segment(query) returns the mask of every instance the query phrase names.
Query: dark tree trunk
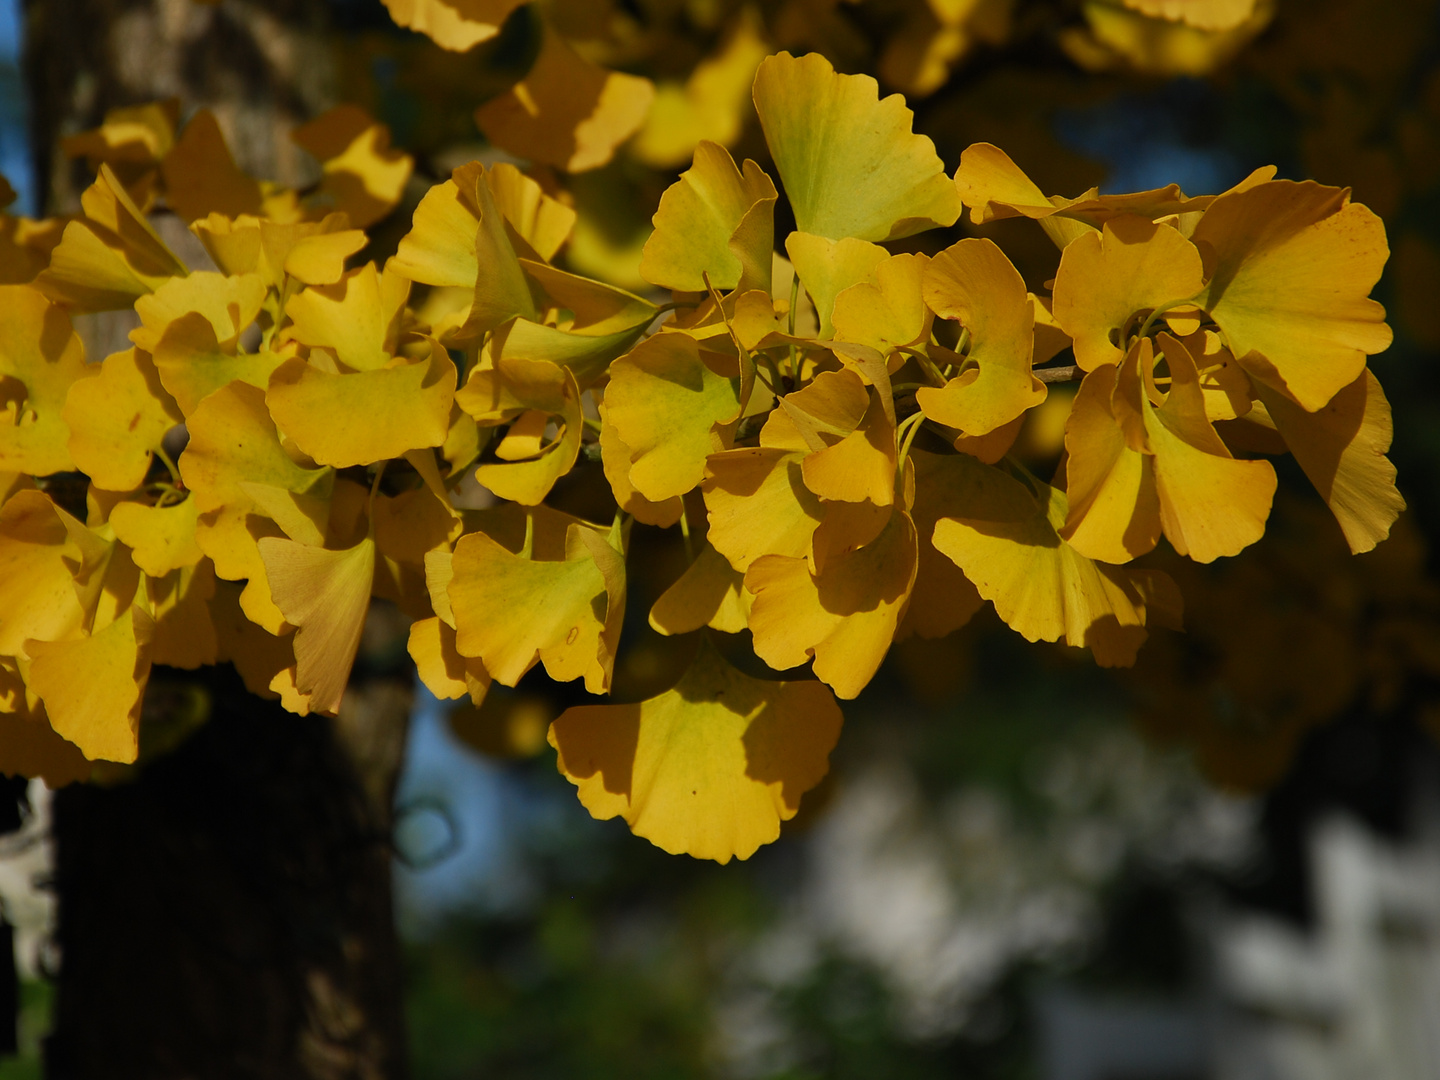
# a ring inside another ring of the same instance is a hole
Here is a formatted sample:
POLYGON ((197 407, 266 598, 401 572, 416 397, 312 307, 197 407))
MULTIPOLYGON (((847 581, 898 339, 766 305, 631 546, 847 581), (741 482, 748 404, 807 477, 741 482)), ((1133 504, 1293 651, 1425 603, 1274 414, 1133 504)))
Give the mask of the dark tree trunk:
POLYGON ((358 762, 335 736, 335 721, 295 716, 249 695, 226 667, 208 681, 211 718, 179 748, 144 767, 133 781, 109 786, 75 785, 56 795, 58 935, 62 955, 54 1029, 46 1048, 47 1072, 55 1080, 392 1078, 406 1075, 399 958, 392 922, 388 806, 407 704, 376 684, 347 700, 347 719, 374 751, 358 762))

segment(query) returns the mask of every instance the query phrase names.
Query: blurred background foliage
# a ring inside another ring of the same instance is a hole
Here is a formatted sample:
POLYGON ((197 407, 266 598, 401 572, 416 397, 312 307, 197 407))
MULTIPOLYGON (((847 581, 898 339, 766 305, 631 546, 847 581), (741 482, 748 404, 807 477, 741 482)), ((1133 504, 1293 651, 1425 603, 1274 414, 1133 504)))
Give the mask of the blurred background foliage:
MULTIPOLYGON (((1407 833, 1440 730, 1440 596, 1434 542, 1440 528, 1440 82, 1440 13, 1434 0, 853 0, 553 0, 516 7, 493 39, 456 53, 397 26, 379 0, 329 0, 327 42, 338 98, 367 108, 418 161, 406 203, 373 230, 372 258, 393 251, 422 192, 468 159, 517 160, 512 148, 486 142, 482 109, 523 79, 553 32, 590 63, 652 79, 658 91, 649 119, 606 165, 579 173, 520 155, 527 170, 580 211, 568 266, 639 290, 638 259, 657 202, 703 136, 766 163, 747 93, 756 63, 777 49, 823 52, 841 71, 870 73, 906 97, 951 172, 972 141, 997 143, 1047 192, 1134 191, 1178 181, 1191 195, 1222 190, 1265 163, 1285 177, 1345 185, 1386 220, 1393 256, 1379 290, 1398 337, 1372 364, 1395 408, 1394 458, 1410 508, 1387 544, 1356 559, 1300 473, 1286 474, 1266 537, 1240 557, 1207 567, 1153 555, 1182 584, 1188 632, 1155 631, 1132 672, 1104 673, 1070 649, 1023 644, 987 613, 944 642, 905 641, 853 706, 831 772, 778 843, 725 868, 664 855, 615 822, 591 822, 556 769, 544 726, 578 696, 535 671, 512 693, 497 686, 480 711, 420 701, 397 807, 398 901, 407 947, 413 1070, 417 1078, 943 1077, 1057 1077, 1045 1003, 1061 992, 1182 1005, 1204 996, 1198 929, 1215 909, 1262 909, 1304 925, 1315 916, 1305 847, 1310 823, 1341 806, 1387 836, 1407 833)), ((683 567, 674 538, 637 525, 627 648, 617 669, 616 696, 637 700, 673 681, 677 646, 647 629, 643 613, 683 567)), ((917 241, 936 251, 964 233, 993 236, 1035 288, 1053 276, 1059 255, 1035 223, 1019 219, 931 232, 917 241)), ((1057 466, 1068 400, 1059 389, 1028 420, 1018 450, 1041 476, 1057 466)), ((13 121, 0 145, 24 210, 35 213, 39 188, 18 166, 13 121)), ((601 519, 587 489, 561 486, 553 503, 601 519)), ((0 70, 6 116, 23 111, 14 59, 0 70)), ((0 1077, 34 1075, 33 1057, 0 1065, 0 1077)), ((40 989, 26 997, 30 1030, 46 1006, 40 989)))

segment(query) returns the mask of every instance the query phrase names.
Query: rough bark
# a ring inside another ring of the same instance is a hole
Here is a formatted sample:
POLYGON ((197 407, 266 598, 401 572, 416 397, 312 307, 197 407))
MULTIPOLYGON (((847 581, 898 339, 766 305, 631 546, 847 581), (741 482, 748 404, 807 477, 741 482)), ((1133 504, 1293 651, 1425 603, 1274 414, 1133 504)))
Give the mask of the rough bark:
POLYGON ((399 954, 392 920, 388 808, 402 743, 407 701, 386 682, 356 689, 345 726, 320 717, 297 717, 247 694, 227 667, 207 679, 211 718, 179 748, 144 767, 128 783, 71 786, 56 796, 58 935, 62 954, 54 1029, 46 1048, 47 1075, 62 1080, 178 1080, 184 1078, 295 1080, 400 1077, 406 1075, 399 954), (358 763, 334 734, 341 725, 368 733, 358 741, 372 750, 358 763))

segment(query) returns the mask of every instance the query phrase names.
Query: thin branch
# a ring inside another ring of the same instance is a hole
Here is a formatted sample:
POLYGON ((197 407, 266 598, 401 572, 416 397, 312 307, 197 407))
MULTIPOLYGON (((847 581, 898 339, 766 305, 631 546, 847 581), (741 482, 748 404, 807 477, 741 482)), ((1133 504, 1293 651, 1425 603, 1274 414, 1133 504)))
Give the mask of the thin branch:
POLYGON ((1076 381, 1082 378, 1085 373, 1076 365, 1059 367, 1033 369, 1033 375, 1041 381, 1048 384, 1076 381))

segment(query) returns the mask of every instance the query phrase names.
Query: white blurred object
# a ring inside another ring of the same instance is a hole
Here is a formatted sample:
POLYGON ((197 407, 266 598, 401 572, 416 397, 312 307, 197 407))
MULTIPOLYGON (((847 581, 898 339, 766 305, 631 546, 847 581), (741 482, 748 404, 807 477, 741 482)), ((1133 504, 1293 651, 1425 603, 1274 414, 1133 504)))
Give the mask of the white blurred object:
POLYGON ((54 862, 50 829, 51 791, 39 779, 30 781, 27 793, 29 811, 20 830, 0 837, 0 913, 15 930, 16 969, 24 979, 35 979, 44 970, 54 970, 52 959, 55 902, 53 892, 48 886, 54 862))
POLYGON ((1432 842, 1399 848, 1381 841, 1351 820, 1329 819, 1311 833, 1311 851, 1317 919, 1314 934, 1305 935, 1277 921, 1257 916, 1233 917, 1218 924, 1214 937, 1217 984, 1223 1016, 1216 1048, 1217 1080, 1440 1080, 1440 847, 1432 842))

